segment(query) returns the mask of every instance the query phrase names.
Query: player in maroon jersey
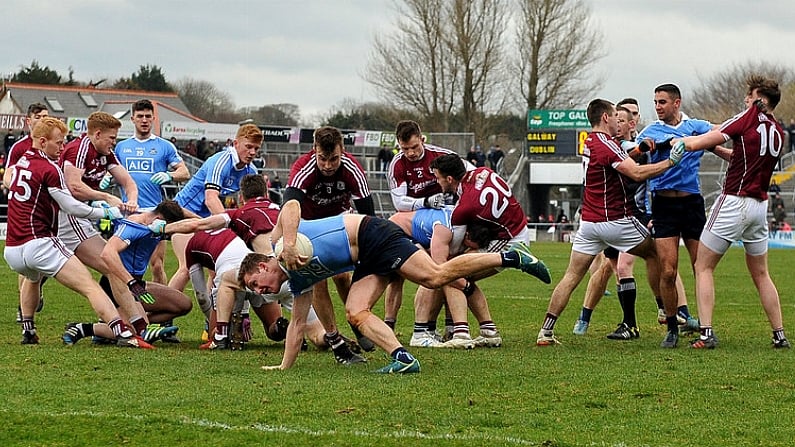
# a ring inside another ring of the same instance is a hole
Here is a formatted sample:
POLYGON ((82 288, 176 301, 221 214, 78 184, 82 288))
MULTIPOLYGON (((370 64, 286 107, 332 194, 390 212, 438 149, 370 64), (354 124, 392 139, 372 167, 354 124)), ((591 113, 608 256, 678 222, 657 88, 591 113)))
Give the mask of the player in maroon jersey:
MULTIPOLYGON (((67 144, 60 156, 60 161, 68 187, 75 198, 82 201, 103 201, 112 206, 119 207, 125 215, 137 210, 137 186, 125 168, 118 163, 113 151, 121 122, 107 112, 95 112, 88 116, 86 135, 67 144), (99 189, 99 183, 108 171, 114 177, 115 181, 125 189, 128 200, 125 204, 121 199, 99 189)), ((113 274, 101 256, 106 244, 91 220, 60 213, 58 236, 68 248, 85 264, 108 278, 115 299, 123 316, 135 329, 139 334, 145 330, 148 324, 147 314, 139 300, 140 281, 131 281, 126 285, 113 274)))
POLYGON ((713 272, 718 263, 733 242, 742 241, 746 256, 746 264, 759 294, 761 303, 773 330, 773 348, 789 348, 790 344, 785 336, 778 292, 769 275, 767 258, 768 242, 768 227, 766 219, 768 206, 767 192, 771 177, 780 156, 784 140, 784 131, 772 113, 782 97, 777 81, 754 74, 747 79, 746 109, 725 122, 719 128, 699 136, 687 137, 676 143, 690 151, 707 149, 731 140, 733 148, 721 195, 717 198, 700 238, 695 269, 700 322, 700 336, 690 344, 693 349, 715 348, 718 343, 712 329, 712 315, 715 301, 713 272))
MULTIPOLYGON (((254 251, 266 254, 272 253, 270 234, 278 218, 279 206, 266 199, 267 190, 264 179, 258 175, 247 175, 241 179, 240 188, 242 199, 244 203, 242 207, 228 210, 224 213, 214 215, 201 219, 185 220, 169 225, 169 233, 188 234, 200 231, 227 227, 243 240, 248 247, 254 251)), ((183 291, 189 279, 189 273, 185 258, 185 250, 175 252, 179 265, 178 272, 173 276, 169 286, 183 291)), ((206 295, 197 290, 196 299, 208 322, 211 318, 212 304, 206 295)), ((155 232, 165 232, 165 229, 161 230, 155 232)))
POLYGON ((5 165, 6 169, 3 176, 3 182, 6 187, 10 186, 11 176, 11 169, 22 155, 32 147, 32 140, 30 133, 40 119, 49 116, 49 112, 46 106, 40 103, 33 103, 28 107, 26 119, 26 124, 29 130, 29 134, 17 140, 8 152, 5 165))
MULTIPOLYGON (((456 153, 451 150, 426 143, 419 126, 415 121, 406 120, 398 123, 395 133, 400 150, 390 163, 387 174, 393 203, 397 211, 413 211, 420 208, 434 208, 439 209, 445 204, 443 192, 430 167, 431 162, 436 158, 444 155, 456 153)), ((467 162, 467 170, 475 168, 467 162)))
POLYGON ((9 221, 4 257, 11 268, 26 276, 20 291, 20 302, 23 319, 23 344, 37 344, 39 340, 35 328, 33 317, 38 299, 39 283, 44 276, 52 276, 64 285, 86 297, 99 317, 108 323, 117 339, 117 346, 152 348, 134 335, 122 320, 108 297, 93 279, 85 267, 61 241, 57 236, 57 216, 60 209, 72 214, 94 219, 123 217, 118 208, 93 208, 74 199, 67 188, 62 171, 55 162, 62 149, 67 128, 59 119, 44 117, 37 123, 32 132, 32 147, 19 158, 15 166, 9 189, 9 221))
MULTIPOLYGON (((304 219, 311 220, 353 212, 351 201, 355 205, 356 211, 360 214, 375 216, 375 209, 364 169, 353 156, 345 152, 341 132, 333 127, 328 126, 319 128, 315 131, 313 149, 298 159, 292 167, 283 197, 283 204, 294 199, 301 204, 301 214, 304 219)), ((317 314, 323 319, 330 319, 333 314, 333 307, 328 289, 328 282, 324 280, 314 284, 313 301, 317 314)), ((346 302, 351 283, 351 273, 343 273, 332 278, 342 301, 346 302)), ((361 335, 355 327, 351 326, 362 348, 368 351, 374 350, 376 345, 361 335)))
MULTIPOLYGON (((39 103, 34 103, 28 106, 27 115, 25 120, 28 130, 28 135, 22 137, 14 143, 8 152, 5 164, 5 170, 3 176, 3 184, 7 189, 10 184, 12 176, 12 168, 19 158, 32 147, 32 139, 29 134, 41 118, 49 116, 49 112, 45 104, 39 103)), ((42 309, 44 302, 41 291, 39 292, 40 298, 37 308, 37 312, 42 309)), ((25 275, 18 275, 18 287, 20 290, 25 275)), ((22 320, 21 313, 21 308, 18 308, 16 321, 20 324, 22 320)), ((41 281, 42 287, 46 278, 41 281)))
MULTIPOLYGON (((395 134, 400 151, 393 158, 389 165, 387 174, 393 205, 397 211, 414 211, 421 208, 430 208, 441 209, 445 204, 445 197, 430 167, 430 163, 436 158, 448 154, 455 154, 452 150, 425 143, 419 124, 409 119, 397 123, 395 134)), ((387 287, 385 302, 385 321, 390 327, 394 328, 398 311, 402 303, 402 281, 398 279, 387 287)), ((432 293, 421 291, 415 297, 415 306, 432 305, 423 301, 432 300, 432 293)), ((429 327, 430 333, 434 333, 436 328, 434 319, 429 327)), ((469 162, 465 162, 468 171, 475 168, 469 162)), ((437 295, 435 299, 441 299, 441 295, 437 295)))
MULTIPOLYGON (((681 161, 684 150, 672 151, 670 158, 653 164, 639 165, 628 156, 613 137, 617 133, 618 115, 613 104, 605 100, 597 99, 588 104, 587 115, 593 129, 585 141, 584 160, 586 168, 582 210, 581 225, 574 237, 570 261, 566 273, 554 289, 542 327, 537 338, 537 345, 543 346, 559 344, 553 332, 556 321, 568 303, 572 292, 582 280, 595 256, 608 246, 646 259, 650 285, 659 282, 659 260, 648 230, 633 214, 631 203, 633 197, 627 195, 625 176, 637 182, 660 174, 681 161)), ((674 290, 663 297, 666 310, 671 316, 675 312, 677 295, 674 290)))
MULTIPOLYGON (((464 161, 457 154, 448 154, 436 158, 431 162, 430 166, 443 192, 456 195, 460 198, 451 215, 451 223, 453 227, 466 228, 470 225, 483 225, 493 235, 492 240, 482 251, 497 252, 512 244, 529 241, 526 216, 507 183, 490 168, 482 167, 467 171, 464 161)), ((451 341, 470 339, 466 314, 468 301, 467 295, 473 300, 470 304, 480 324, 481 339, 495 338, 493 345, 501 345, 501 338, 494 323, 491 319, 485 297, 474 283, 475 278, 471 278, 467 292, 448 286, 444 287, 444 294, 453 322, 453 335, 451 341)), ((544 266, 538 273, 537 277, 547 284, 551 281, 548 269, 544 266)), ((481 274, 478 279, 495 274, 496 270, 485 274, 481 274)))

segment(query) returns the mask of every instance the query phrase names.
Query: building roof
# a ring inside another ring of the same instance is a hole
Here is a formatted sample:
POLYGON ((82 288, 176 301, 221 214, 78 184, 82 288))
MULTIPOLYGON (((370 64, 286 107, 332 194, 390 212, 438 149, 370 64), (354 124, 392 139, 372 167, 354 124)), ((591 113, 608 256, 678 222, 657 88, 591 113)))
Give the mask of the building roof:
POLYGON ((39 102, 47 105, 51 115, 69 117, 87 117, 95 111, 104 111, 115 115, 122 121, 129 116, 131 104, 141 99, 149 99, 155 107, 155 117, 158 131, 160 121, 183 121, 206 122, 200 118, 193 116, 176 93, 130 90, 102 89, 89 87, 31 84, 6 82, 0 91, 0 113, 13 114, 26 114, 27 108, 30 104, 39 102))

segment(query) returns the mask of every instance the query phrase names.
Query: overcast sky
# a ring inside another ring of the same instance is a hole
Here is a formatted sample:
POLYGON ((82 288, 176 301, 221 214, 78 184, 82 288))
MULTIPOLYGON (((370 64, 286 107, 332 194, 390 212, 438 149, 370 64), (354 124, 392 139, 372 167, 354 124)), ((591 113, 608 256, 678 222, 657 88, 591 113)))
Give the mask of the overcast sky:
MULTIPOLYGON (((77 80, 84 81, 129 76, 145 63, 161 66, 169 82, 186 76, 206 80, 230 94, 238 107, 282 103, 298 104, 305 119, 328 110, 347 97, 360 101, 377 100, 374 90, 361 78, 374 34, 393 30, 394 14, 391 0, 352 0, 336 1, 312 0, 194 0, 190 1, 148 0, 3 0, 3 21, 0 30, 5 52, 0 59, 0 72, 5 78, 34 59, 66 76, 71 65, 77 80)), ((653 87, 664 82, 675 82, 683 89, 685 111, 688 93, 703 79, 731 65, 748 61, 776 62, 795 69, 795 6, 788 0, 704 0, 678 1, 638 0, 586 0, 592 7, 592 23, 604 31, 606 56, 595 69, 607 80, 599 96, 616 101, 628 95, 640 99, 644 116, 652 116, 653 87)))

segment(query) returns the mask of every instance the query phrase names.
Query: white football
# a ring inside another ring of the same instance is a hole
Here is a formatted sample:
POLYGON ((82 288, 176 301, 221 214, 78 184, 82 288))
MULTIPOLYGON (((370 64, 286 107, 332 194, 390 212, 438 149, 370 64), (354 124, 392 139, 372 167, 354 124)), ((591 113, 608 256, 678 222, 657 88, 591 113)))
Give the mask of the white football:
MULTIPOLYGON (((313 257, 313 247, 312 243, 308 237, 302 233, 297 233, 296 241, 295 245, 299 255, 309 258, 313 257)), ((283 248, 283 238, 279 238, 276 243, 274 247, 274 253, 277 257, 281 255, 283 248)))

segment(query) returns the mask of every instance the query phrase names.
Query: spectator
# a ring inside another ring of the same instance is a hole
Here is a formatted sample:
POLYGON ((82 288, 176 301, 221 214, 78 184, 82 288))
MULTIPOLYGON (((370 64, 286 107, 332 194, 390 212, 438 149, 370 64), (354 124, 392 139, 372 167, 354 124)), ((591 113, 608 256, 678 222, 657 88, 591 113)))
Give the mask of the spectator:
POLYGON ((771 181, 768 191, 770 193, 780 193, 781 191, 780 187, 774 177, 771 181))
POLYGON ((282 185, 278 173, 274 173, 274 176, 270 183, 270 187, 268 191, 268 196, 270 201, 280 206, 282 201, 281 193, 282 185))
POLYGON ((194 157, 198 156, 197 155, 197 148, 195 140, 190 140, 187 144, 184 149, 184 152, 194 157))
POLYGON ((789 138, 790 148, 790 152, 795 151, 795 118, 794 118, 790 120, 790 124, 787 128, 789 138))
POLYGON ((13 145, 16 140, 16 139, 13 134, 13 130, 9 128, 6 136, 4 140, 4 153, 8 153, 10 149, 13 145))
POLYGON ((69 130, 66 136, 66 139, 67 143, 72 141, 77 137, 74 135, 72 130, 69 130))
POLYGON ((784 202, 779 192, 775 192, 769 199, 770 205, 770 209, 775 212, 779 205, 783 208, 784 208, 784 202))
MULTIPOLYGON (((262 156, 262 151, 258 151, 257 154, 256 158, 253 159, 252 164, 257 168, 258 172, 262 172, 266 165, 266 161, 265 160, 262 156)), ((267 180, 267 176, 263 175, 265 176, 267 180)))
POLYGON ((475 165, 477 161, 477 156, 475 147, 473 145, 468 153, 466 157, 466 160, 470 162, 473 165, 475 165))
POLYGON ((777 222, 780 222, 786 219, 787 215, 787 214, 783 206, 783 203, 778 203, 780 204, 777 204, 773 211, 773 213, 774 217, 777 222))
POLYGON ((492 169, 499 175, 502 175, 502 169, 504 162, 504 154, 501 149, 500 145, 495 145, 490 151, 488 155, 488 159, 492 169))
POLYGON ((378 154, 378 158, 380 162, 380 171, 387 171, 389 165, 394 155, 391 149, 386 146, 382 146, 378 154))
POLYGON ((176 137, 172 136, 169 141, 173 144, 175 148, 179 149, 178 142, 176 137))
POLYGON ((206 137, 202 137, 196 146, 197 157, 203 160, 205 160, 211 155, 208 151, 208 145, 206 137))
POLYGON ((779 231, 786 231, 788 232, 793 230, 786 220, 782 220, 784 221, 779 222, 779 231))

